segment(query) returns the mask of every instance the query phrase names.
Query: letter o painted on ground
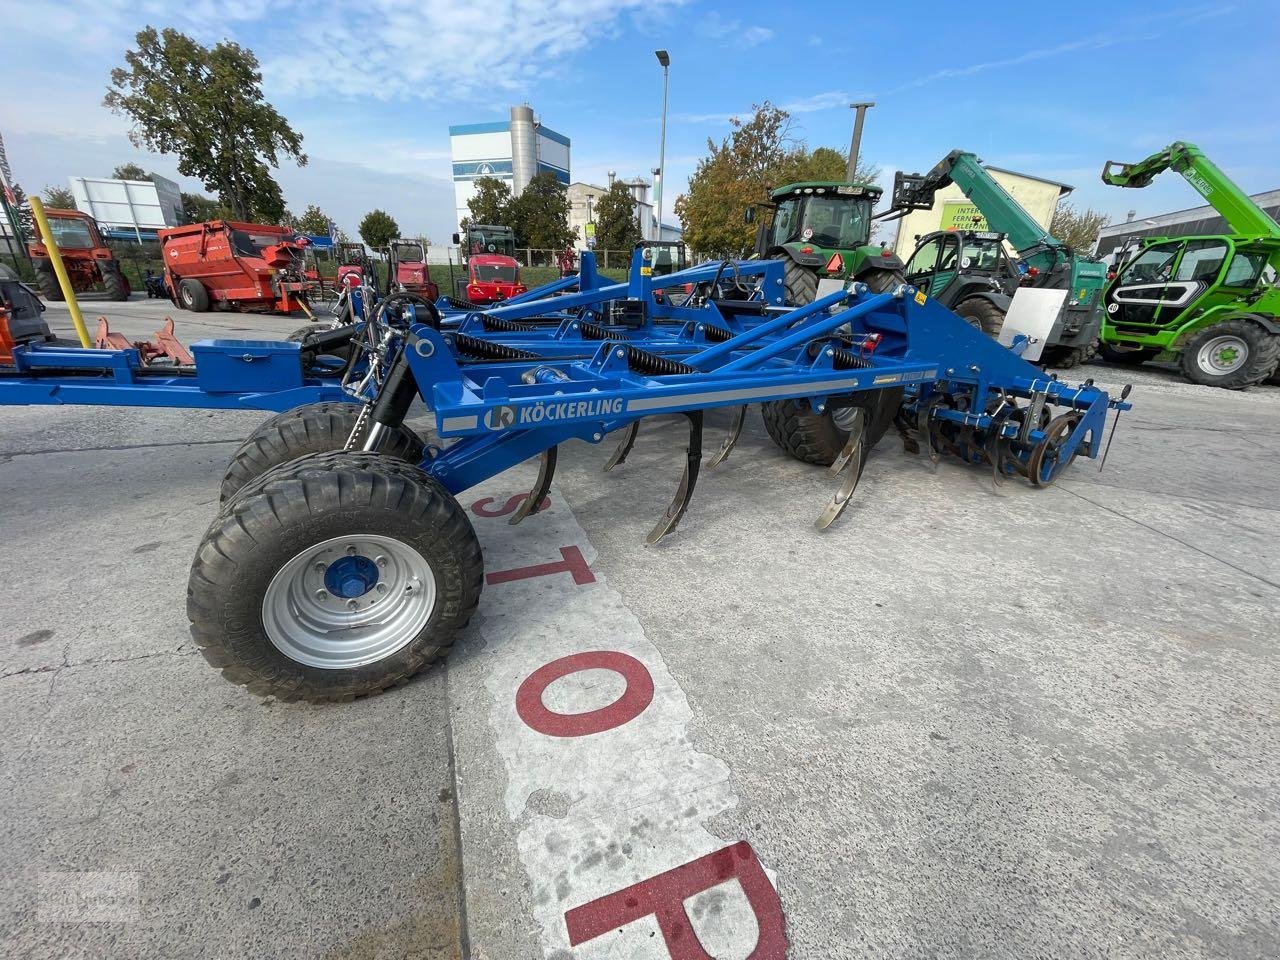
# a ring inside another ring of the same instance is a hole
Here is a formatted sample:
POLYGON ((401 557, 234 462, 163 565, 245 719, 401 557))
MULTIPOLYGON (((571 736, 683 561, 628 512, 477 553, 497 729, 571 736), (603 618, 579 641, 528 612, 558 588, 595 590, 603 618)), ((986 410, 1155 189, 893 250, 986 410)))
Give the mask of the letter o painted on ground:
POLYGON ((537 669, 522 682, 516 694, 517 715, 532 729, 547 736, 560 737, 581 737, 603 732, 623 725, 643 713, 653 699, 654 685, 652 676, 642 662, 618 651, 591 651, 571 655, 551 662, 537 669), (626 690, 615 702, 599 709, 575 714, 564 714, 549 710, 543 703, 543 694, 552 683, 569 675, 590 669, 607 669, 620 674, 626 682, 626 690))

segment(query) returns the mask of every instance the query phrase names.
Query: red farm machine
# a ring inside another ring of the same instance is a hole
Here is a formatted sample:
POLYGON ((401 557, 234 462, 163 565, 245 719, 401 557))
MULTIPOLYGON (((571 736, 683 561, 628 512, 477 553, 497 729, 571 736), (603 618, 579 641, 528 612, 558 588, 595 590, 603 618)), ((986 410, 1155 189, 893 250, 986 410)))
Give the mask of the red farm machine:
MULTIPOLYGON (((75 210, 45 208, 44 212, 59 250, 74 292, 81 293, 100 290, 113 300, 127 300, 132 290, 111 250, 106 246, 96 222, 86 214, 75 210)), ((59 301, 64 299, 48 250, 38 238, 27 246, 35 269, 37 285, 45 300, 59 301)))
POLYGON ((388 249, 389 261, 389 292, 395 292, 394 287, 398 286, 401 291, 414 294, 434 302, 439 296, 438 285, 432 281, 429 267, 426 261, 426 249, 424 243, 414 240, 399 239, 391 241, 388 249))
POLYGON ((460 256, 466 268, 466 277, 456 281, 457 294, 468 303, 479 305, 494 304, 526 292, 528 288, 521 280, 519 263, 515 258, 515 233, 509 226, 467 225, 463 234, 453 234, 453 242, 460 247, 460 256))
POLYGON ((285 227, 217 220, 158 231, 165 265, 165 283, 178 305, 196 312, 218 309, 287 314, 306 307, 307 280, 304 274, 303 252, 309 242, 285 227))

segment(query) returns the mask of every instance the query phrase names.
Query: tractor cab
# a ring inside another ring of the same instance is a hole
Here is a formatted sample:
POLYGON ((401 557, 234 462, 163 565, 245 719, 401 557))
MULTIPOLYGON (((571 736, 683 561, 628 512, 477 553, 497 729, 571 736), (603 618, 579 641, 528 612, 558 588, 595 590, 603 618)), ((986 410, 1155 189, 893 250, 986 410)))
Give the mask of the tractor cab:
POLYGON ((336 270, 336 283, 340 290, 343 286, 359 285, 366 276, 373 277, 370 261, 363 243, 339 242, 335 253, 337 265, 336 270))
MULTIPOLYGON (((872 212, 883 191, 873 184, 842 182, 800 182, 779 187, 770 193, 771 222, 758 225, 755 247, 756 257, 787 260, 785 280, 788 302, 795 304, 809 303, 816 295, 819 277, 863 280, 876 289, 888 288, 898 281, 902 263, 887 248, 871 243, 872 212)), ((747 223, 755 221, 754 209, 747 209, 747 223)))
POLYGON ((526 292, 528 288, 521 280, 519 263, 512 257, 504 255, 484 254, 474 254, 467 261, 467 273, 464 297, 472 303, 482 305, 496 303, 526 292))
POLYGON ((686 269, 687 265, 687 252, 683 242, 675 241, 655 241, 644 241, 639 247, 644 265, 650 268, 650 276, 656 278, 664 276, 686 269))
POLYGON ((464 262, 476 255, 497 255, 515 259, 515 237, 513 228, 507 226, 470 224, 461 234, 455 233, 452 238, 455 245, 460 247, 464 262))
POLYGON ((947 306, 953 306, 980 289, 999 293, 1012 297, 1020 283, 1020 271, 1005 251, 1004 234, 992 231, 946 230, 917 237, 917 244, 904 269, 905 281, 947 306))

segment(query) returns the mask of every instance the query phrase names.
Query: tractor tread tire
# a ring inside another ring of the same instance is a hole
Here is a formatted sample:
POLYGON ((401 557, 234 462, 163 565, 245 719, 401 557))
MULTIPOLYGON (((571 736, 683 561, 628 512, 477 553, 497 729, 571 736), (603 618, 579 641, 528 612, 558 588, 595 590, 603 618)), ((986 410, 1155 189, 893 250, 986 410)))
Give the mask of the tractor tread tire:
POLYGON ((51 265, 36 265, 35 270, 36 285, 41 295, 46 301, 61 302, 64 298, 58 279, 55 272, 51 265))
POLYGON ((115 301, 127 301, 129 297, 129 288, 126 280, 118 266, 111 265, 102 267, 102 283, 104 291, 108 299, 115 301))
POLYGON ((797 263, 785 253, 776 254, 774 258, 784 261, 784 286, 786 303, 791 306, 802 306, 812 302, 816 297, 818 278, 816 271, 797 263))
MULTIPOLYGON (((805 398, 762 402, 761 409, 767 433, 780 448, 797 460, 820 466, 830 466, 839 455, 848 439, 848 434, 837 426, 830 412, 816 413, 805 398)), ((863 449, 863 460, 886 433, 902 400, 903 388, 888 388, 881 390, 863 392, 861 396, 868 411, 869 424, 863 449)))
POLYGON ((876 293, 890 292, 906 281, 904 275, 900 270, 876 268, 864 271, 857 279, 866 285, 871 292, 876 293))
POLYGON ((1072 347, 1068 347, 1057 345, 1046 348, 1041 359, 1046 365, 1062 369, 1070 369, 1087 363, 1094 358, 1097 352, 1096 343, 1072 347))
POLYGON ((1184 377, 1191 382, 1202 385, 1237 390, 1264 383, 1275 373, 1280 362, 1280 336, 1271 333, 1259 324, 1247 319, 1240 318, 1221 321, 1199 330, 1183 345, 1179 359, 1179 364, 1184 377), (1249 355, 1244 366, 1224 376, 1209 376, 1201 370, 1195 358, 1201 340, 1223 334, 1233 334, 1246 341, 1249 347, 1249 355))
MULTIPOLYGON (((229 503, 252 481, 279 466, 309 455, 342 450, 360 415, 362 405, 354 402, 329 401, 298 407, 271 417, 257 428, 235 451, 225 472, 220 491, 220 503, 229 503)), ((385 431, 383 448, 378 452, 387 457, 416 464, 422 460, 425 448, 423 441, 410 429, 402 425, 399 429, 385 431)))
POLYGON ((187 607, 192 637, 206 660, 228 680, 259 696, 314 703, 347 702, 404 684, 424 668, 444 658, 477 607, 484 579, 481 547, 465 511, 439 482, 394 460, 374 454, 323 454, 279 467, 214 521, 199 547, 190 572, 187 607), (282 566, 311 545, 333 537, 363 533, 389 536, 408 543, 428 560, 437 581, 437 599, 427 624, 405 645, 372 664, 340 669, 322 669, 293 661, 273 645, 262 624, 262 600, 268 585, 282 566))
POLYGON ((209 312, 211 305, 209 294, 207 290, 201 282, 195 279, 184 279, 178 284, 178 298, 182 307, 193 312, 209 312))
POLYGON ((992 338, 997 338, 1003 326, 1005 318, 1005 313, 988 299, 981 297, 971 297, 960 302, 954 309, 955 313, 992 338))

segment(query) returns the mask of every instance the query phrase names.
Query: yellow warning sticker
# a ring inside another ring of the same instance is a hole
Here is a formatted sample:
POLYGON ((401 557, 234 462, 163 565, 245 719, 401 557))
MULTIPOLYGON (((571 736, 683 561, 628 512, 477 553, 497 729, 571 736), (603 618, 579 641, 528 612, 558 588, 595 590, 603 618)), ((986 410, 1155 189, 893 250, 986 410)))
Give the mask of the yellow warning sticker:
POLYGON ((646 266, 641 266, 640 271, 640 275, 647 277, 652 276, 652 267, 646 266))
POLYGON ((915 295, 914 299, 917 305, 923 305, 926 301, 927 297, 924 291, 918 291, 915 295))

